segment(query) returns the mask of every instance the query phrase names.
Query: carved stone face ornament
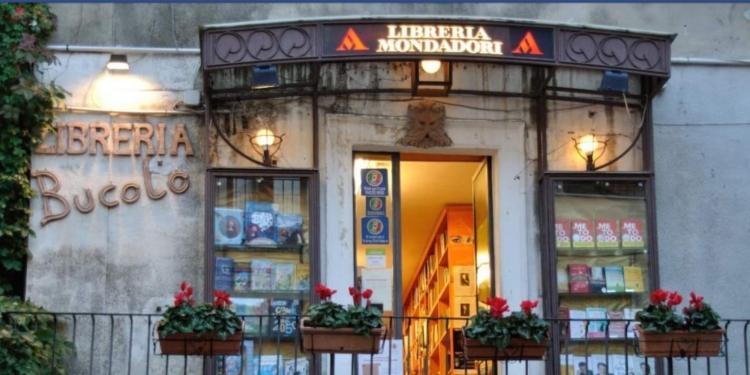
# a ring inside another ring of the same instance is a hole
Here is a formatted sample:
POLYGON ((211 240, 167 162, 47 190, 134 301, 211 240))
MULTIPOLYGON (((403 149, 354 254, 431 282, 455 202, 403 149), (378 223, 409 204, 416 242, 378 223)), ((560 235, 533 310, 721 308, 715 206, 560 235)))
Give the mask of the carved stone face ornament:
POLYGON ((432 100, 424 100, 418 103, 409 105, 408 112, 408 123, 404 129, 406 133, 402 138, 397 141, 397 144, 421 148, 444 147, 452 145, 452 141, 445 132, 445 106, 432 100))

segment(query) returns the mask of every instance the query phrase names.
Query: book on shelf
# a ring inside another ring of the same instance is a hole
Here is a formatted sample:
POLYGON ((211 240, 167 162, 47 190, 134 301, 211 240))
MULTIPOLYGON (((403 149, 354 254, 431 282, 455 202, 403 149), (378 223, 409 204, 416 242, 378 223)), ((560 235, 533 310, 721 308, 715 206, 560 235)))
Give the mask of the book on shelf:
POLYGON ((251 274, 250 290, 273 290, 273 278, 274 264, 272 261, 268 260, 255 259, 250 262, 251 274))
POLYGON ((560 334, 564 337, 570 337, 570 326, 569 322, 570 316, 570 308, 564 306, 559 307, 558 318, 564 320, 560 322, 560 334))
POLYGON ((596 219, 595 226, 596 224, 596 249, 615 249, 619 247, 619 236, 617 222, 615 219, 596 219))
POLYGON ((615 266, 609 266, 605 268, 605 277, 607 289, 607 293, 621 293, 625 292, 625 288, 623 271, 623 267, 615 266))
POLYGON ((291 263, 276 263, 274 271, 274 290, 293 290, 297 289, 295 283, 296 279, 295 268, 295 264, 291 263))
POLYGON ((643 231, 643 220, 631 218, 621 219, 621 239, 623 248, 645 248, 645 239, 643 231))
POLYGON ((587 338, 605 338, 607 326, 607 310, 603 308, 593 307, 587 307, 585 311, 586 311, 586 317, 588 321, 588 325, 587 338))
POLYGON ((441 256, 445 253, 447 249, 446 246, 446 232, 444 232, 440 234, 439 239, 439 243, 441 251, 441 256))
POLYGON ((248 201, 245 205, 244 220, 245 238, 245 242, 250 245, 268 246, 277 244, 277 237, 276 216, 278 212, 277 205, 269 202, 264 202, 248 201))
MULTIPOLYGON (((464 319, 467 319, 476 314, 476 297, 468 297, 465 296, 461 297, 454 297, 451 302, 452 312, 452 317, 464 319)), ((462 325, 466 322, 463 321, 454 321, 462 325)))
POLYGON ((452 266, 453 286, 453 296, 474 296, 475 294, 476 283, 475 278, 475 271, 473 266, 452 266))
POLYGON ((268 315, 271 315, 269 324, 268 333, 270 337, 275 337, 279 336, 284 337, 292 337, 297 331, 297 322, 301 314, 301 310, 299 300, 287 299, 272 299, 269 304, 268 315))
POLYGON ((444 268, 442 268, 443 286, 448 285, 450 282, 450 269, 446 267, 444 268))
POLYGON ((234 261, 232 258, 224 257, 215 257, 214 278, 214 290, 231 291, 234 287, 233 279, 234 267, 234 261))
POLYGON ((605 280, 605 276, 603 267, 593 266, 590 269, 590 292, 593 294, 602 294, 607 292, 607 289, 605 280))
POLYGON ((625 330, 626 322, 623 321, 624 317, 624 313, 621 311, 608 311, 607 314, 609 320, 610 318, 609 327, 609 338, 625 338, 625 330))
POLYGON ((309 362, 307 358, 299 358, 295 360, 293 359, 284 361, 284 370, 283 375, 309 375, 309 362))
POLYGON ((573 356, 569 355, 560 355, 560 375, 580 375, 576 372, 577 364, 574 360, 573 356))
POLYGON ((303 231, 303 216, 298 214, 293 214, 277 213, 276 218, 277 244, 283 246, 291 246, 304 244, 303 231))
POLYGON ((297 290, 306 291, 310 289, 310 269, 308 265, 297 265, 296 270, 296 286, 297 290))
POLYGON ((251 284, 251 268, 250 263, 244 263, 236 262, 233 266, 233 282, 232 291, 243 292, 250 290, 251 284))
POLYGON ((243 340, 243 343, 241 355, 235 356, 218 356, 216 361, 217 365, 217 374, 222 375, 255 375, 253 371, 253 364, 254 342, 253 340, 243 340))
POLYGON ((216 207, 214 210, 214 231, 215 239, 214 243, 217 245, 241 245, 244 238, 244 230, 243 221, 244 211, 241 209, 225 208, 216 207))
POLYGON ((571 248, 571 233, 570 220, 564 219, 556 219, 555 222, 555 229, 556 249, 562 249, 567 250, 571 248))
MULTIPOLYGON (((474 369, 475 365, 475 360, 466 360, 463 354, 463 345, 460 344, 463 336, 462 329, 458 328, 454 328, 452 331, 453 352, 453 356, 454 360, 452 368, 456 370, 474 369)), ((461 371, 457 372, 453 372, 459 374, 464 373, 461 371)))
POLYGON ((626 334, 627 338, 636 338, 636 328, 640 323, 635 320, 638 312, 643 310, 640 308, 625 308, 623 312, 624 318, 625 319, 630 321, 627 325, 627 330, 626 334))
POLYGON ((580 219, 571 219, 572 247, 575 249, 591 249, 595 248, 594 235, 594 226, 592 220, 580 219))
POLYGON ((585 338, 586 330, 586 310, 569 309, 570 325, 570 339, 581 339, 585 338))
POLYGON ((279 375, 279 371, 281 366, 283 366, 283 356, 281 355, 278 356, 274 355, 261 355, 259 358, 259 370, 258 375, 279 375))
POLYGON ((625 289, 626 292, 644 292, 645 288, 644 287, 642 271, 641 267, 633 266, 624 266, 623 269, 625 289))
POLYGON ((570 289, 568 271, 562 267, 557 267, 557 287, 558 293, 569 293, 570 289))
POLYGON ((262 298, 232 298, 233 304, 235 311, 243 320, 245 324, 244 330, 244 334, 249 335, 258 335, 262 332, 261 323, 261 319, 266 326, 268 318, 261 318, 262 315, 267 315, 268 309, 266 300, 262 298))
POLYGON ((570 293, 590 293, 589 273, 589 269, 588 265, 584 264, 568 264, 568 275, 570 286, 570 293))

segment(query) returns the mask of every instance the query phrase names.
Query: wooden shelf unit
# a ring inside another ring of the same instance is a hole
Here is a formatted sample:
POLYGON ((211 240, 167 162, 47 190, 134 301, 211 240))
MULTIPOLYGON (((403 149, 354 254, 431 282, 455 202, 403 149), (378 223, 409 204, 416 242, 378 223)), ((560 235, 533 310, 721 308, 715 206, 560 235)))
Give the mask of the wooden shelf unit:
POLYGON ((438 318, 453 318, 458 317, 451 302, 455 301, 457 280, 453 276, 454 267, 467 266, 471 269, 473 284, 472 294, 464 296, 473 299, 474 308, 472 312, 476 311, 476 277, 473 210, 471 205, 451 205, 445 207, 435 226, 404 296, 403 305, 404 316, 417 318, 404 321, 404 366, 407 374, 433 375, 445 375, 451 372, 454 361, 454 348, 461 344, 453 342, 452 328, 461 328, 467 323, 463 320, 450 320, 438 318))

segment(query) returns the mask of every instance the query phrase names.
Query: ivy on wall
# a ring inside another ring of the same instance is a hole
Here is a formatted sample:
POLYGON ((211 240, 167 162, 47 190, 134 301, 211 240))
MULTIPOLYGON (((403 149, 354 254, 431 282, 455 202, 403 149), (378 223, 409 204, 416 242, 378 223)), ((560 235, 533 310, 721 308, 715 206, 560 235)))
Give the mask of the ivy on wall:
POLYGON ((0 295, 19 295, 21 291, 13 290, 13 277, 19 277, 28 250, 27 246, 28 238, 33 232, 30 227, 30 212, 29 202, 34 192, 30 186, 29 170, 32 150, 41 142, 44 131, 52 130, 53 110, 56 100, 64 99, 65 91, 53 83, 45 84, 38 78, 42 73, 41 66, 56 62, 55 57, 45 48, 56 28, 56 16, 52 14, 46 4, 25 4, 0 3, 0 117, 1 121, 0 132, 0 295))

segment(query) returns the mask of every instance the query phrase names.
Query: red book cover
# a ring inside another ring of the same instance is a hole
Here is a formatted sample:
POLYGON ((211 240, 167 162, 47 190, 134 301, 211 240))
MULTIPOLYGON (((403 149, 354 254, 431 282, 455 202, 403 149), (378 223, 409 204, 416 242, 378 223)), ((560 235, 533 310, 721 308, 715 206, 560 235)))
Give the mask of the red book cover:
POLYGON ((643 248, 645 245, 645 234, 643 231, 643 222, 639 219, 621 219, 621 228, 622 248, 643 248))
POLYGON ((570 288, 570 293, 590 293, 589 272, 589 267, 584 264, 569 264, 568 269, 570 288))
POLYGON ((571 245, 570 220, 560 219, 555 221, 555 229, 556 247, 559 249, 570 249, 571 245))
POLYGON ((617 223, 615 219, 596 219, 596 247, 601 249, 616 248, 619 246, 619 239, 617 223))
POLYGON ((594 225, 592 220, 573 219, 575 220, 571 220, 571 227, 573 248, 593 249, 595 247, 594 238, 594 225))

